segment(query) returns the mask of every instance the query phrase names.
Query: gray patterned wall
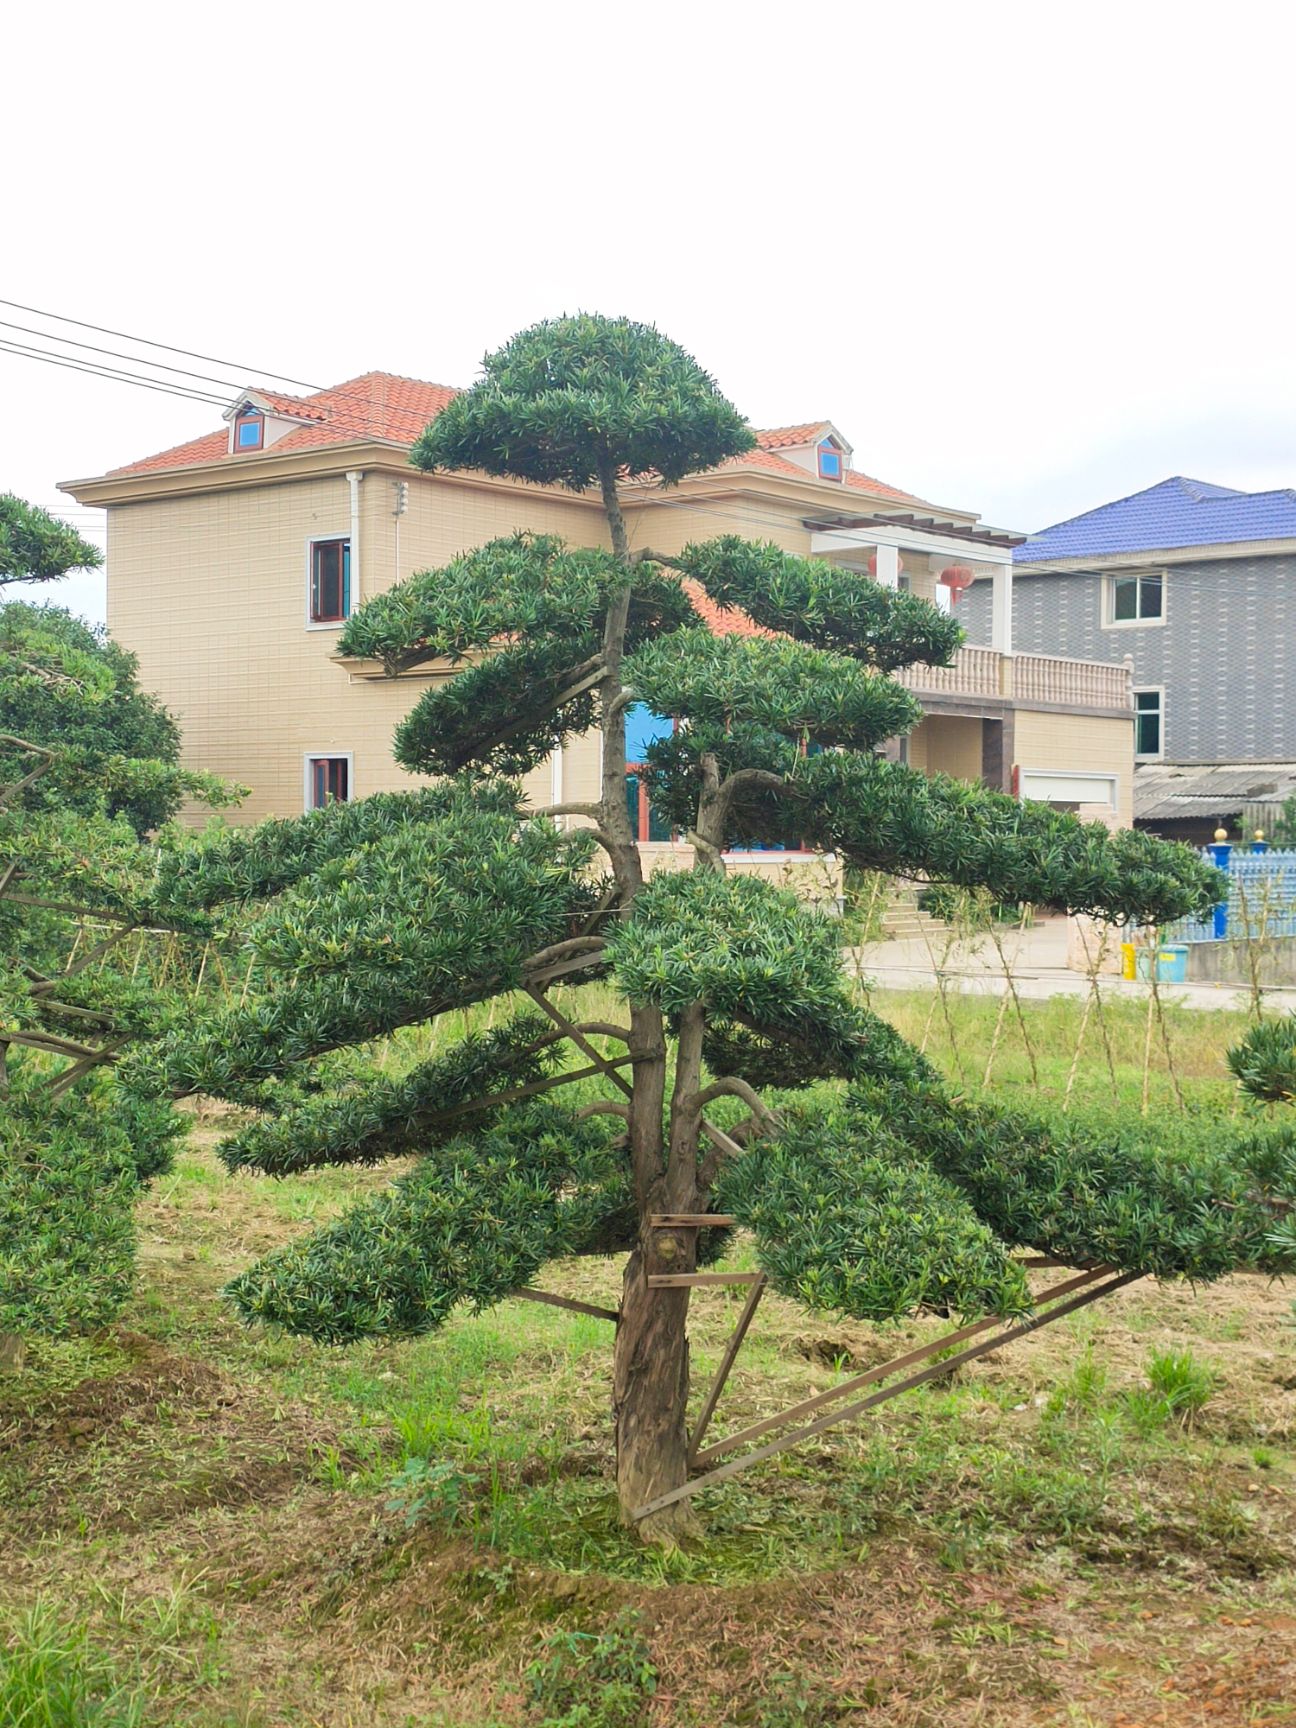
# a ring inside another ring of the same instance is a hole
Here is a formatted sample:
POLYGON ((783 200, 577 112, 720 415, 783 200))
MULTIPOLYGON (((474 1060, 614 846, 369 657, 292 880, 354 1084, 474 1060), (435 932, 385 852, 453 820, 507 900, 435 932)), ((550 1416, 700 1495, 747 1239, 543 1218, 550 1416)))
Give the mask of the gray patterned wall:
MULTIPOLYGON (((1102 624, 1102 576, 1081 572, 1015 577, 1013 629, 1015 650, 1110 662, 1133 658, 1135 688, 1164 686, 1164 760, 1179 763, 1296 761, 1296 559, 1277 557, 1170 565, 1166 572, 1164 624, 1105 629, 1102 624)), ((956 615, 974 645, 990 645, 991 584, 979 581, 958 600, 956 615)))

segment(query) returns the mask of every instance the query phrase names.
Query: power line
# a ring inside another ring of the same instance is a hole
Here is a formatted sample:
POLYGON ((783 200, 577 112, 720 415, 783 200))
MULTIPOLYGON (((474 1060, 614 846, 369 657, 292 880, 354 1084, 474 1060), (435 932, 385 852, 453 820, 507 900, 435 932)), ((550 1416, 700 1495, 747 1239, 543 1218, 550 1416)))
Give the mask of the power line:
POLYGON ((57 357, 50 352, 12 343, 0 337, 0 351, 12 353, 17 357, 33 359, 45 363, 72 369, 118 382, 126 382, 161 393, 220 407, 227 406, 227 399, 161 381, 151 381, 137 374, 80 362, 71 357, 57 357))
MULTIPOLYGON (((255 391, 259 386, 225 380, 152 361, 45 332, 38 332, 49 340, 131 361, 143 366, 150 366, 217 383, 228 391, 229 395, 219 396, 178 383, 89 361, 81 362, 77 357, 60 353, 56 350, 15 343, 12 339, 0 337, 0 351, 10 352, 19 357, 41 360, 82 370, 110 381, 132 383, 183 398, 205 402, 225 409, 245 391, 255 391)), ((340 398, 354 400, 364 406, 365 416, 356 411, 351 417, 353 430, 362 434, 374 431, 366 421, 376 408, 370 392, 338 386, 316 388, 308 386, 316 395, 323 394, 329 396, 331 412, 342 421, 348 412, 345 406, 339 409, 335 406, 340 398)), ((0 326, 31 332, 29 328, 0 320, 0 326)), ((311 413, 308 407, 309 399, 290 398, 311 413)), ((283 396, 286 392, 272 391, 272 394, 283 396)), ((313 418, 323 418, 318 413, 313 418)), ((141 341, 146 339, 128 338, 141 341)))
POLYGON ((322 387, 264 368, 249 366, 113 329, 1 298, 0 304, 49 319, 170 352, 224 366, 236 371, 272 378, 318 393, 322 387))
POLYGON ((217 384, 236 391, 242 387, 240 383, 210 375, 149 360, 120 351, 63 337, 47 331, 0 319, 0 327, 38 336, 50 341, 61 343, 67 347, 85 349, 91 352, 129 361, 135 364, 150 366, 158 370, 217 384))

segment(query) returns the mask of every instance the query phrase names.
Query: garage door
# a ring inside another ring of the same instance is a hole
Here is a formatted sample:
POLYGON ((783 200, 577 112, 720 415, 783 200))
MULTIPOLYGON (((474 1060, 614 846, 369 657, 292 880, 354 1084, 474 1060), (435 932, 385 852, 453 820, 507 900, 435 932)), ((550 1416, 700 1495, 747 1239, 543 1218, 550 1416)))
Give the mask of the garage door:
POLYGON ((1115 809, 1117 800, 1116 775, 1034 770, 1022 768, 1019 778, 1020 797, 1049 803, 1072 805, 1104 805, 1115 809))

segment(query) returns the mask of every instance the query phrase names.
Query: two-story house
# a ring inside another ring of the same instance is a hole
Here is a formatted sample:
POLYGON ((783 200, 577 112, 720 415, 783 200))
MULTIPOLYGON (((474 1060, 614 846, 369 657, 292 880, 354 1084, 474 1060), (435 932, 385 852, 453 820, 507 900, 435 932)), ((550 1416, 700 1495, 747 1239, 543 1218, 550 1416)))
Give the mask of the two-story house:
MULTIPOLYGON (((180 717, 187 761, 251 785, 244 821, 411 783, 391 758, 391 734, 429 674, 387 680, 378 666, 338 662, 336 632, 356 605, 412 572, 437 567, 462 550, 521 528, 557 533, 576 545, 604 544, 606 526, 597 499, 476 474, 422 474, 407 463, 411 443, 454 394, 449 388, 373 372, 306 397, 249 388, 229 407, 222 426, 173 449, 63 487, 80 502, 107 510, 108 623, 112 635, 139 656, 142 680, 180 717)), ((895 750, 913 764, 1046 798, 1117 824, 1129 822, 1132 760, 1129 678, 1123 667, 1073 665, 1050 654, 1013 656, 1013 549, 1019 537, 985 527, 972 512, 939 508, 855 469, 847 437, 827 421, 758 432, 758 448, 667 491, 650 484, 626 484, 622 501, 634 544, 670 554, 691 541, 735 532, 834 561, 874 580, 940 600, 973 573, 986 577, 991 619, 987 645, 965 649, 953 668, 911 668, 904 676, 924 704, 925 719, 895 750)), ((535 803, 585 801, 597 795, 598 740, 573 740, 527 788, 535 803)), ((631 754, 669 720, 631 713, 631 754)), ((640 797, 641 836, 662 848, 674 845, 640 797)), ((714 628, 735 625, 710 608, 714 628)))
MULTIPOLYGON (((1219 823, 1260 824, 1290 791, 1296 763, 1296 489, 1251 493, 1177 477, 1031 535, 1014 550, 1014 628, 1018 644, 1029 650, 1130 664, 1135 708, 1135 816, 1138 823, 1172 837, 1204 843, 1219 823)), ((977 579, 957 605, 972 642, 991 640, 993 604, 988 584, 977 579)))

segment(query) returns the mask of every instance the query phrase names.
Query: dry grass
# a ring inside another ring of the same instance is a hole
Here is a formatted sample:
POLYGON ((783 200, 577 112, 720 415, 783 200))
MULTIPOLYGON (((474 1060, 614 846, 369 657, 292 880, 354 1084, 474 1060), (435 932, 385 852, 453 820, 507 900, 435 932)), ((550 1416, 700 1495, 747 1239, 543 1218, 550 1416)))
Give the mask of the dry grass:
MULTIPOLYGON (((520 1302, 453 1322, 437 1339, 333 1351, 239 1327, 218 1300, 219 1285, 257 1253, 335 1212, 386 1175, 322 1173, 283 1185, 223 1175, 210 1121, 143 1207, 143 1277, 125 1327, 101 1339, 33 1348, 28 1367, 0 1390, 0 1602, 9 1617, 39 1601, 74 1640, 82 1631, 146 1721, 204 1728, 398 1728, 530 1723, 522 1676, 548 1634, 598 1631, 633 1613, 659 1676, 644 1719, 655 1728, 810 1728, 849 1721, 865 1728, 1150 1728, 1154 1724, 1296 1724, 1296 1342, 1289 1291, 1243 1277, 1206 1290, 1137 1284, 1098 1306, 703 1496, 710 1540, 696 1554, 646 1554, 617 1529, 608 1471, 607 1388, 610 1327, 520 1302), (1148 1363, 1186 1351, 1217 1377, 1210 1400, 1191 1423, 1148 1414, 1148 1363), (429 1460, 438 1491, 411 1525, 391 1483, 408 1458, 429 1460)), ((723 1403, 721 1428, 766 1414, 939 1330, 937 1321, 881 1329, 817 1317, 770 1297, 723 1403)), ((699 1298, 693 1324, 697 1379, 713 1366, 736 1311, 728 1293, 699 1298)), ((599 1262, 551 1267, 548 1287, 614 1300, 617 1267, 599 1262)), ((1210 1070, 1225 1031, 1211 1015, 1215 1055, 1193 1055, 1207 1113, 1227 1112, 1232 1096, 1210 1070)), ((901 1023, 921 1006, 883 998, 901 1023)), ((986 1025, 967 1014, 968 1050, 986 1025)))

